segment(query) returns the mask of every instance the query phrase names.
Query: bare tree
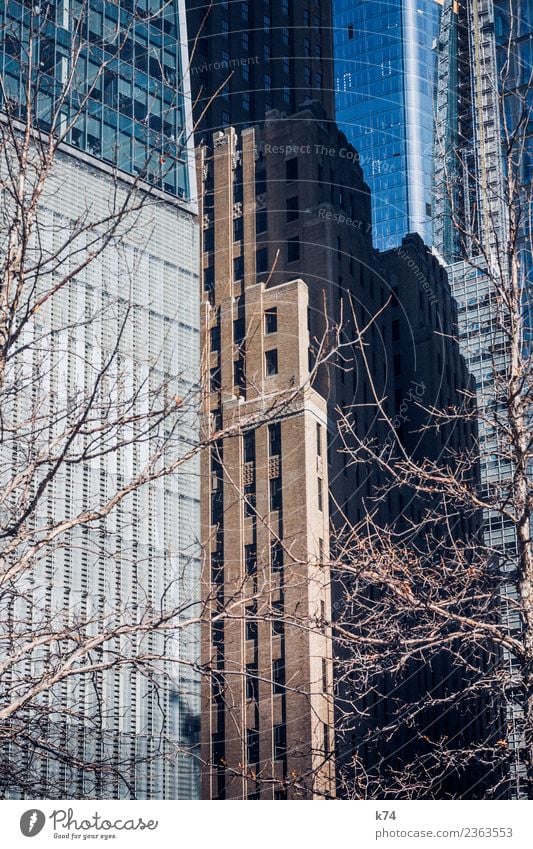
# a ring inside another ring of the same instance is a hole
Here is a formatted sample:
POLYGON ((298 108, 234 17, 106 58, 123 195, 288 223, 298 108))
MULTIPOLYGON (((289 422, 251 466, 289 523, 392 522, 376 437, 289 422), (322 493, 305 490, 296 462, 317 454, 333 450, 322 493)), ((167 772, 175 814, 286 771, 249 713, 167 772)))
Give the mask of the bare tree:
MULTIPOLYGON (((467 388, 444 404, 432 397, 413 398, 400 428, 389 411, 386 397, 375 387, 372 406, 388 434, 384 443, 359 432, 356 409, 344 415, 345 449, 352 465, 362 464, 381 484, 366 502, 364 520, 344 530, 334 562, 337 602, 333 620, 338 649, 340 769, 343 792, 350 797, 436 798, 533 797, 532 555, 531 546, 531 426, 532 382, 530 300, 531 187, 524 170, 531 117, 531 69, 526 80, 515 40, 520 24, 512 12, 507 16, 508 39, 498 50, 499 64, 480 54, 472 94, 478 130, 477 170, 464 137, 439 151, 443 165, 442 186, 462 259, 450 267, 461 312, 458 320, 467 360, 478 371, 477 392, 467 388), (390 496, 401 498, 397 520, 385 520, 379 506, 390 496), (485 100, 476 100, 482 89, 491 92, 488 114, 485 100), (476 306, 474 331, 467 309, 476 306), (459 175, 467 187, 458 192, 459 175), (469 439, 456 439, 465 430, 469 439)), ((371 379, 365 332, 358 325, 356 339, 361 366, 371 379)), ((442 339, 458 333, 441 325, 442 339)))

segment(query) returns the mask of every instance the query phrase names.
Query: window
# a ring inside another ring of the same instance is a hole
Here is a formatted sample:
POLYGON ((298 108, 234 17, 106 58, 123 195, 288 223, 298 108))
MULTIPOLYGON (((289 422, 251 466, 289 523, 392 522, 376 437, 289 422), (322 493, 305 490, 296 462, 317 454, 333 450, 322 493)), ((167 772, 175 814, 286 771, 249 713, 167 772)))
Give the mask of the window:
POLYGON ((253 664, 248 664, 246 667, 246 698, 249 699, 257 700, 258 694, 258 690, 257 667, 253 664))
POLYGON ((291 62, 289 57, 285 56, 282 59, 282 61, 283 73, 289 75, 291 70, 291 62))
POLYGON ((276 540, 271 543, 271 571, 278 571, 282 569, 283 565, 283 547, 281 541, 276 540))
POLYGON ((325 723, 323 726, 323 744, 324 756, 328 756, 330 751, 329 748, 329 728, 325 723))
POLYGON ((278 760, 284 758, 286 754, 286 726, 283 724, 274 726, 274 759, 278 760))
POLYGON ((270 307, 265 312, 265 334, 272 334, 277 332, 277 307, 270 307))
POLYGON ((222 522, 223 512, 223 489, 216 489, 211 494, 211 525, 217 525, 222 522))
POLYGON ((269 15, 264 15, 263 26, 265 32, 270 32, 271 23, 271 19, 269 15))
POLYGON ((286 181, 290 182, 298 179, 298 160, 296 156, 286 160, 286 181))
MULTIPOLYGON (((243 236, 243 219, 241 215, 233 219, 233 240, 238 241, 242 240, 243 236)), ((234 262, 234 273, 236 267, 234 262)), ((238 277, 234 279, 239 279, 238 277)))
MULTIPOLYGON (((249 66, 246 62, 244 62, 241 67, 243 81, 249 81, 250 77, 250 73, 249 66)), ((249 94, 248 96, 248 106, 244 107, 244 95, 243 98, 243 108, 249 109, 249 94)))
POLYGON ((269 456, 271 457, 281 455, 281 423, 278 422, 268 424, 268 440, 269 456))
MULTIPOLYGON (((249 34, 247 31, 243 31, 241 35, 241 44, 243 52, 248 52, 249 48, 249 34)), ((248 67, 247 63, 246 63, 241 67, 248 67)))
POLYGON ((353 24, 349 24, 348 27, 348 39, 351 40, 354 38, 354 28, 353 24))
POLYGON ((244 92, 242 96, 242 107, 244 111, 249 111, 250 109, 250 96, 249 92, 244 92))
POLYGON ((210 388, 211 392, 218 392, 221 388, 221 371, 220 367, 215 367, 210 370, 210 388))
POLYGON ((212 352, 220 352, 220 325, 216 325, 210 329, 210 347, 212 352))
POLYGON ((257 251, 256 256, 256 270, 257 274, 263 273, 267 271, 268 265, 268 248, 262 248, 257 251))
POLYGON ((323 496, 322 479, 318 477, 317 481, 318 485, 318 507, 319 511, 323 512, 323 496))
POLYGON ((272 632, 273 636, 282 636, 284 632, 283 611, 283 598, 281 595, 279 599, 272 602, 272 610, 273 614, 272 627, 272 632))
POLYGON ((270 510, 273 511, 281 510, 282 504, 282 495, 281 476, 270 479, 269 483, 270 493, 270 510))
POLYGON ((247 760, 248 764, 255 764, 259 762, 259 732, 255 729, 247 729, 247 760))
POLYGON ((322 658, 322 688, 323 692, 327 692, 328 686, 327 662, 326 658, 322 658))
POLYGON ((249 17, 249 3, 247 2, 241 2, 241 16, 244 21, 248 21, 249 17))
POLYGON ((272 376, 278 374, 278 353, 277 349, 273 349, 265 352, 265 368, 267 377, 272 376))
POLYGON ((310 14, 309 10, 304 8, 303 11, 303 20, 304 26, 305 26, 309 27, 310 23, 310 14))
MULTIPOLYGON (((400 354, 395 354, 393 360, 393 372, 395 376, 401 375, 401 358, 400 354)), ((439 375, 441 373, 441 369, 439 367, 438 371, 439 375)))
POLYGON ((267 230, 267 212, 266 208, 256 212, 256 232, 261 233, 267 230))
POLYGON ((256 501, 255 488, 255 483, 246 484, 244 488, 244 517, 253 517, 255 514, 255 505, 256 501))
POLYGON ((245 545, 245 559, 246 573, 249 575, 254 575, 257 571, 257 554, 256 543, 245 545))
POLYGON ((283 658, 280 658, 273 661, 272 668, 272 672, 273 694, 283 694, 285 687, 285 663, 283 658))
POLYGON ((235 345, 241 346, 244 340, 245 334, 245 322, 244 318, 239 318, 234 320, 233 325, 233 339, 235 345))
POLYGON ((291 222, 298 219, 299 215, 299 201, 298 196, 294 196, 287 199, 286 204, 286 209, 287 213, 286 218, 287 222, 291 222))
POLYGON ((304 66, 304 81, 305 85, 311 85, 311 69, 308 65, 304 66))
POLYGON ((250 640, 253 641, 257 640, 258 633, 257 622, 248 620, 245 627, 246 640, 250 640))
POLYGON ((265 63, 266 63, 270 62, 271 58, 271 47, 269 43, 265 42, 263 50, 265 63))
POLYGON ((255 461, 255 430, 249 430, 244 432, 243 437, 243 458, 245 463, 251 462, 255 461))
POLYGON ((225 19, 221 19, 221 33, 224 38, 228 38, 229 36, 229 32, 230 28, 229 25, 229 21, 225 19))
POLYGON ((309 57, 311 54, 311 43, 309 38, 308 37, 304 37, 303 42, 303 52, 304 56, 309 57))
POLYGON ((290 43, 290 37, 289 28, 287 27, 283 27, 282 30, 282 41, 283 45, 288 46, 290 43))
POLYGON ((272 86, 272 78, 271 74, 264 74, 264 90, 266 91, 270 91, 272 86))
POLYGON ((221 115, 221 119, 222 127, 228 127, 230 123, 230 116, 229 112, 225 111, 223 111, 221 115))
MULTIPOLYGON (((240 256, 233 259, 233 279, 238 280, 242 279, 244 271, 244 265, 243 258, 244 257, 240 256)), ((238 220, 243 220, 241 219, 235 219, 238 220)))
POLYGON ((300 259, 300 249, 299 236, 295 236, 288 239, 287 244, 287 262, 290 263, 296 261, 300 259))
POLYGON ((394 341, 398 341, 400 337, 400 324, 399 319, 395 319, 392 323, 392 340, 394 341))
POLYGON ((322 429, 320 423, 316 422, 316 446, 317 456, 322 456, 322 429))
POLYGON ((245 377, 245 361, 244 356, 241 355, 234 363, 234 384, 236 387, 243 388, 246 382, 245 377))

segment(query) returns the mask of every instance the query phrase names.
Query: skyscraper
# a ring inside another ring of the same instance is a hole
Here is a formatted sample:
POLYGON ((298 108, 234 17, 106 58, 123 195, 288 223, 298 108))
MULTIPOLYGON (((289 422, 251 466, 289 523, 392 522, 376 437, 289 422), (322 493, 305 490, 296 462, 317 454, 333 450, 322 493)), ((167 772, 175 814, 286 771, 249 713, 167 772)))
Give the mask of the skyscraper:
POLYGON ((268 3, 219 1, 212 3, 186 0, 190 41, 192 97, 196 106, 198 139, 204 133, 207 142, 212 132, 231 125, 239 130, 263 120, 269 110, 276 109, 289 114, 295 112, 308 100, 318 100, 323 106, 329 119, 334 115, 334 99, 332 86, 331 2, 294 3, 287 0, 272 0, 268 3))
POLYGON ((377 2, 368 0, 333 0, 335 90, 338 124, 359 153, 360 163, 372 194, 374 245, 383 250, 401 245, 402 237, 416 231, 429 246, 432 241, 434 118, 434 89, 436 78, 435 40, 439 31, 441 4, 436 0, 377 2))
MULTIPOLYGON (((435 194, 438 223, 435 246, 447 260, 451 286, 458 303, 459 329, 463 353, 476 380, 478 403, 483 415, 480 422, 481 480, 484 491, 508 491, 512 502, 514 470, 506 434, 506 403, 502 402, 510 385, 512 337, 508 332, 511 310, 501 309, 502 291, 512 291, 511 272, 515 262, 524 312, 522 347, 526 357, 531 345, 531 221, 530 217, 532 136, 530 122, 523 120, 532 107, 532 66, 533 20, 530 3, 509 4, 506 0, 470 0, 459 5, 444 2, 442 26, 438 41, 439 71, 435 165, 435 194), (511 205, 520 218, 516 236, 512 236, 511 205), (445 224, 453 211, 455 227, 445 224), (493 421, 487 420, 494 408, 498 409, 493 421)), ((519 549, 515 524, 501 511, 487 510, 484 523, 484 537, 488 550, 497 552, 504 581, 501 602, 502 619, 511 632, 519 635, 521 623, 513 608, 518 590, 515 578, 519 549)), ((506 701, 507 735, 515 757, 510 766, 510 794, 519 797, 527 792, 523 758, 524 744, 524 715, 519 686, 514 685, 515 697, 506 701)), ((514 660, 504 652, 505 666, 513 692, 514 660)))
MULTIPOLYGON (((26 304, 44 291, 42 302, 25 317, 23 354, 15 351, 13 369, 30 368, 35 376, 29 388, 18 379, 14 406, 3 407, 13 429, 1 439, 2 485, 14 487, 15 509, 25 497, 17 482, 29 462, 22 446, 60 456, 41 477, 37 463, 31 484, 39 496, 27 519, 32 534, 53 533, 36 547, 23 597, 29 611, 12 638, 23 642, 27 626, 32 637, 55 624, 61 634, 31 659, 51 686, 25 702, 26 712, 10 718, 15 732, 2 750, 2 794, 62 797, 197 798, 199 790, 194 756, 199 722, 198 682, 191 669, 199 651, 194 629, 182 629, 175 638, 141 625, 153 620, 153 611, 184 609, 198 598, 199 479, 194 461, 171 476, 154 472, 157 465, 173 464, 196 440, 195 411, 174 419, 161 413, 195 392, 199 377, 198 235, 195 214, 195 178, 190 142, 192 126, 188 80, 184 9, 180 1, 166 3, 160 13, 152 13, 147 3, 64 0, 55 4, 8 3, 0 11, 3 142, 0 170, 7 181, 25 125, 32 127, 27 192, 32 192, 35 173, 44 180, 28 245, 26 304), (47 139, 62 137, 63 143, 47 162, 47 139), (141 656, 152 656, 151 673, 142 672, 141 656), (66 674, 66 658, 71 666, 81 674, 66 674), (95 647, 81 652, 91 636, 95 647)), ((12 662, 10 684, 20 696, 20 668, 12 662)), ((3 513, 3 539, 13 519, 9 511, 3 513)), ((2 640, 9 625, 2 609, 2 640)), ((1 392, 9 393, 5 373, 1 392)))

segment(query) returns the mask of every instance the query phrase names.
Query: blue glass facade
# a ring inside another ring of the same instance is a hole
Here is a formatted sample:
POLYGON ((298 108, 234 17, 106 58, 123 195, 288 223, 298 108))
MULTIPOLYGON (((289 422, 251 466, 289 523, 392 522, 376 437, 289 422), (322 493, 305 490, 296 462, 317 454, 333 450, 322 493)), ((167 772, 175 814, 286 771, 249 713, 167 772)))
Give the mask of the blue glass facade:
POLYGON ((434 125, 434 92, 436 61, 434 42, 439 30, 441 7, 435 0, 376 2, 368 0, 334 0, 334 47, 337 120, 341 128, 358 151, 365 176, 372 193, 374 242, 381 250, 397 246, 407 232, 418 232, 427 244, 431 244, 433 204, 432 200, 434 125))
POLYGON ((11 0, 0 7, 0 30, 3 44, 0 48, 0 70, 4 82, 6 103, 0 101, 0 106, 25 121, 28 107, 32 109, 34 123, 48 132, 55 113, 60 112, 59 133, 68 128, 66 142, 129 174, 139 174, 165 191, 185 199, 190 195, 189 168, 186 159, 186 143, 190 133, 186 113, 188 94, 183 82, 184 48, 180 27, 185 15, 178 0, 163 4, 160 12, 151 12, 149 0, 59 0, 41 5, 11 0), (29 78, 37 95, 29 106, 25 101, 25 85, 29 78))

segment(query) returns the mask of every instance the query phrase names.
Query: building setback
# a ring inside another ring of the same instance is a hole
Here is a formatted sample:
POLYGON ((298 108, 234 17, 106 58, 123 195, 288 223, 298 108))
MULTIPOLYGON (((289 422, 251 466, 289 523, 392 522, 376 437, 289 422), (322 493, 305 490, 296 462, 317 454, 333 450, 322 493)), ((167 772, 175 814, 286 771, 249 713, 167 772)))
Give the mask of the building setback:
MULTIPOLYGON (((331 600, 336 591, 327 566, 343 533, 361 521, 385 479, 367 463, 350 464, 340 425, 345 416, 353 421, 358 436, 384 441, 388 435, 372 409, 372 385, 385 399, 392 420, 418 380, 436 405, 456 401, 469 379, 456 345, 448 337, 456 317, 444 271, 416 236, 405 241, 401 253, 376 254, 371 243, 370 198, 354 149, 327 118, 321 104, 313 103, 288 118, 273 109, 260 127, 214 133, 211 146, 201 145, 197 153, 203 242, 202 346, 207 392, 204 411, 206 433, 220 433, 217 449, 204 457, 202 471, 202 538, 205 549, 203 592, 213 619, 203 632, 203 665, 213 673, 203 681, 202 712, 206 720, 202 730, 203 793, 206 798, 321 798, 335 795, 332 645, 329 630, 331 600), (384 307, 368 334, 370 375, 362 368, 354 345, 355 325, 363 326, 384 307), (341 349, 328 365, 315 366, 318 352, 332 343, 332 327, 340 330, 341 349), (235 620, 220 615, 223 602, 236 604, 235 620), (234 436, 236 421, 244 433, 234 436), (284 626, 276 621, 282 610, 284 626)), ((410 500, 396 491, 389 500, 378 500, 382 518, 398 519, 410 500)), ((423 439, 413 450, 431 455, 443 448, 423 439)), ((469 433, 447 435, 464 446, 469 433)), ((409 416, 417 417, 416 401, 413 397, 409 416)), ((404 427, 406 444, 417 440, 404 427)), ((355 720, 355 737, 363 731, 355 720)))

